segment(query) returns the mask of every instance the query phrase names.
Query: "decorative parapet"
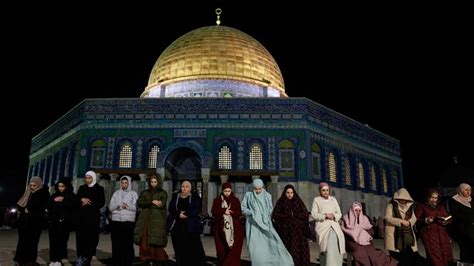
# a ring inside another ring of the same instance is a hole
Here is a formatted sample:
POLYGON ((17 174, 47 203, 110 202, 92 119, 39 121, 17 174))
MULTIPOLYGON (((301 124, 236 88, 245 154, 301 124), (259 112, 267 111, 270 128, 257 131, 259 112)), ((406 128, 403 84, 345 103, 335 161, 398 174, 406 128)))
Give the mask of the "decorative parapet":
MULTIPOLYGON (((123 124, 129 127, 146 128, 159 126, 164 127, 181 128, 192 120, 193 125, 216 128, 220 127, 231 128, 237 127, 272 128, 279 128, 283 126, 290 129, 302 129, 315 130, 329 138, 333 136, 357 141, 369 147, 386 151, 396 155, 400 155, 400 144, 398 140, 315 102, 305 98, 231 98, 227 99, 197 98, 149 98, 145 99, 86 99, 35 137, 32 141, 32 152, 41 148, 75 127, 86 128, 90 127, 99 128, 105 128, 123 124), (135 121, 131 125, 129 121, 135 121)), ((175 134, 186 133, 180 131, 175 134)))

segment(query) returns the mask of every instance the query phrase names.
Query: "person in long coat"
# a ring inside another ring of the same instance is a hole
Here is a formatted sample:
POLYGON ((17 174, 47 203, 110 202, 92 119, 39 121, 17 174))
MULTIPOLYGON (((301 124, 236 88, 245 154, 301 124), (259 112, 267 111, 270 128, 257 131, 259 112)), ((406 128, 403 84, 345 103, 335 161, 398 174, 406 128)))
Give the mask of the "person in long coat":
POLYGON ((242 249, 244 230, 241 221, 241 205, 239 199, 235 197, 232 191, 232 187, 230 183, 227 182, 222 185, 222 193, 214 199, 211 212, 214 219, 213 233, 217 256, 218 265, 227 266, 240 266, 240 258, 242 249))
POLYGON ((305 266, 310 265, 310 256, 308 240, 309 234, 309 214, 307 209, 303 202, 296 192, 295 188, 291 185, 286 185, 274 208, 272 216, 275 228, 293 259, 295 266, 305 266))
POLYGON ((80 204, 78 218, 78 225, 76 233, 76 239, 77 255, 79 264, 85 265, 89 265, 93 259, 95 260, 97 246, 99 242, 100 224, 100 209, 105 205, 105 199, 104 188, 97 183, 97 174, 93 171, 89 171, 85 173, 85 184, 81 185, 78 190, 77 195, 80 204))
POLYGON ((132 188, 131 177, 125 175, 120 178, 120 189, 114 192, 109 204, 109 208, 112 216, 111 229, 111 237, 112 251, 113 265, 116 266, 122 265, 127 266, 132 265, 135 257, 133 242, 134 244, 134 232, 136 212, 137 208, 136 204, 138 197, 137 193, 132 188))
POLYGON ((201 240, 200 235, 202 232, 202 228, 199 215, 202 210, 202 201, 198 194, 191 191, 192 187, 190 181, 186 180, 182 182, 180 192, 173 195, 168 208, 169 212, 169 229, 171 232, 172 242, 175 253, 176 261, 178 266, 197 265, 206 265, 206 262, 204 250, 201 240))
POLYGON ((325 182, 321 182, 319 185, 320 196, 314 198, 312 206, 311 214, 316 223, 315 228, 320 250, 320 262, 323 266, 327 265, 334 266, 343 264, 343 255, 345 252, 345 242, 344 235, 340 227, 339 222, 342 216, 339 204, 336 199, 330 195, 330 188, 329 184, 325 182))
POLYGON ((408 191, 404 188, 401 188, 395 192, 393 198, 387 205, 385 213, 385 218, 386 222, 385 229, 385 248, 389 251, 390 255, 399 261, 401 265, 426 265, 427 261, 422 257, 418 253, 416 237, 413 228, 417 220, 414 210, 414 202, 408 191))
POLYGON ((271 194, 266 191, 263 187, 263 180, 256 178, 253 182, 254 190, 250 192, 246 192, 242 202, 242 211, 246 218, 246 239, 248 248, 252 263, 252 265, 258 266, 262 265, 289 266, 294 265, 291 255, 286 248, 283 242, 274 228, 272 223, 271 216, 273 208, 272 203, 271 194))
POLYGON ((60 266, 63 259, 67 259, 68 255, 68 242, 70 233, 73 229, 73 213, 77 210, 78 206, 76 196, 73 191, 73 188, 68 178, 61 178, 55 185, 55 192, 51 195, 48 208, 49 228, 49 246, 50 266, 60 266))
POLYGON ((458 242, 460 251, 460 260, 463 262, 474 263, 474 209, 471 202, 471 196, 472 190, 470 185, 465 183, 461 183, 458 187, 457 194, 452 197, 449 204, 450 210, 453 217, 453 224, 455 231, 457 237, 456 238, 458 242))
POLYGON ((356 201, 355 201, 347 213, 342 218, 343 223, 341 228, 345 235, 346 250, 352 255, 356 266, 360 265, 367 266, 386 266, 384 265, 396 266, 398 262, 387 254, 384 250, 376 249, 372 241, 373 237, 372 236, 374 232, 373 228, 367 216, 363 214, 362 204, 356 201))
POLYGON ((449 240, 449 235, 445 227, 452 222, 452 219, 444 220, 450 216, 442 204, 439 203, 440 199, 440 193, 434 189, 429 189, 426 198, 426 202, 418 203, 415 209, 415 214, 417 218, 418 232, 423 243, 428 260, 431 262, 431 265, 438 266, 448 265, 448 263, 454 260, 451 244, 449 240))
POLYGON ((46 227, 46 211, 49 199, 48 187, 44 185, 40 177, 32 177, 23 195, 17 203, 20 212, 20 216, 18 222, 18 241, 14 260, 21 265, 36 265, 36 262, 38 254, 38 245, 41 233, 43 228, 46 227))
POLYGON ((140 246, 139 251, 140 259, 151 264, 155 263, 164 265, 168 259, 168 256, 164 249, 166 247, 168 239, 166 225, 167 214, 166 212, 167 192, 162 189, 159 184, 160 180, 159 176, 154 175, 149 178, 148 182, 149 188, 142 192, 137 202, 138 207, 142 209, 141 210, 136 223, 134 231, 134 243, 140 246))

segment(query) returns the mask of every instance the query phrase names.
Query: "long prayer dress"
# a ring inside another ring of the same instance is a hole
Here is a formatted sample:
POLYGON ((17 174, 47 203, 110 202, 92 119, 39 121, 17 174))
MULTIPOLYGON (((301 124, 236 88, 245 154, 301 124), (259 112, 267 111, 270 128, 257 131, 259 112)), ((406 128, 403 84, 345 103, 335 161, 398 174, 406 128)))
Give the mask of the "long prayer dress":
POLYGON ((242 202, 242 211, 246 216, 246 239, 249 252, 253 266, 273 265, 276 266, 294 266, 293 260, 272 224, 271 215, 273 209, 272 204, 271 195, 263 189, 261 193, 249 192, 246 193, 242 202))

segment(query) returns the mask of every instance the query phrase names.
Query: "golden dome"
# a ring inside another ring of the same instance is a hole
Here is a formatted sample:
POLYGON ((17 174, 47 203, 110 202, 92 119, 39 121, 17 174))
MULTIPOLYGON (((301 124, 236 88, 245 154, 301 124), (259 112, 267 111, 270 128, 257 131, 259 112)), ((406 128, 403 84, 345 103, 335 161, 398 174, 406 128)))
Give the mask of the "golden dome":
POLYGON ((276 62, 269 52, 256 40, 250 36, 236 29, 223 26, 209 26, 196 29, 183 35, 166 48, 155 64, 151 72, 147 86, 141 97, 148 95, 149 90, 159 85, 167 85, 182 81, 215 79, 237 81, 256 85, 262 88, 267 87, 275 89, 279 92, 280 97, 287 97, 284 88, 284 83, 282 75, 276 62))

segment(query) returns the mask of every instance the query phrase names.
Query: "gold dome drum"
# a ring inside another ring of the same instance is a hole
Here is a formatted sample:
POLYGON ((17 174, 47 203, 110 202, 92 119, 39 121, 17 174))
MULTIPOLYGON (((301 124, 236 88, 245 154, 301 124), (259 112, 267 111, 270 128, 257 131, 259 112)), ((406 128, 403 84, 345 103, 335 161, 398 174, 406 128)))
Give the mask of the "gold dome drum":
POLYGON ((209 26, 196 29, 183 35, 166 48, 155 64, 151 72, 147 86, 141 96, 144 97, 265 97, 287 97, 281 72, 276 62, 269 52, 255 39, 239 30, 230 27, 220 26, 209 26))

